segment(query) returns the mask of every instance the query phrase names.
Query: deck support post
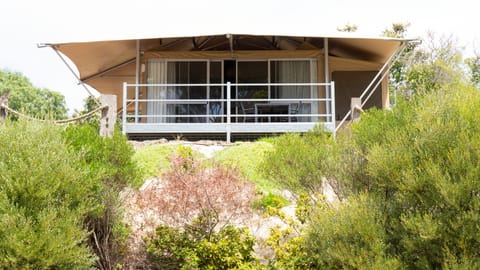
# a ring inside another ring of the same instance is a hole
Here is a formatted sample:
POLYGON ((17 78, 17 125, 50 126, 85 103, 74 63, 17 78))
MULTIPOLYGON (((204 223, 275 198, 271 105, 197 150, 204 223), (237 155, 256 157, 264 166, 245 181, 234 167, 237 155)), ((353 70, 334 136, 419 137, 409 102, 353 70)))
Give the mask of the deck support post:
POLYGON ((100 135, 104 137, 111 137, 113 136, 116 119, 116 103, 117 105, 116 99, 117 99, 116 95, 101 95, 99 99, 102 106, 106 107, 101 110, 100 129, 100 135))
POLYGON ((231 82, 227 82, 227 116, 226 135, 226 140, 229 144, 231 141, 231 82))
POLYGON ((138 101, 139 97, 139 86, 138 86, 140 82, 140 56, 141 58, 140 51, 140 40, 137 39, 136 42, 136 66, 135 85, 135 123, 138 123, 139 118, 138 120, 139 105, 138 101))
POLYGON ((357 97, 352 97, 351 100, 351 118, 352 122, 355 121, 360 118, 360 113, 363 112, 361 98, 357 97))
MULTIPOLYGON (((327 83, 330 81, 329 59, 329 42, 328 38, 324 38, 324 82, 327 83)), ((325 87, 325 98, 329 99, 330 98, 331 98, 328 84, 326 84, 325 87)), ((330 114, 331 113, 330 108, 329 106, 326 106, 326 114, 330 114)), ((326 122, 331 121, 331 119, 327 119, 329 118, 327 116, 326 122)))
POLYGON ((330 98, 331 116, 332 128, 334 136, 335 138, 336 132, 336 122, 335 97, 335 83, 336 82, 332 81, 330 83, 330 98))
POLYGON ((125 81, 123 84, 122 107, 122 134, 125 135, 126 135, 127 114, 127 84, 125 81))
POLYGON ((8 96, 9 96, 8 92, 7 92, 0 96, 0 123, 4 123, 6 119, 8 112, 6 108, 1 105, 9 106, 8 105, 8 96))

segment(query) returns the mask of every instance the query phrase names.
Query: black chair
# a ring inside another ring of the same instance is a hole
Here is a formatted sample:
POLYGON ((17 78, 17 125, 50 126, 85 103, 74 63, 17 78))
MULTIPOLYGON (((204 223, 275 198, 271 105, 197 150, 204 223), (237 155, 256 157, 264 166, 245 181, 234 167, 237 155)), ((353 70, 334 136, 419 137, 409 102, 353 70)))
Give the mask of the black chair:
MULTIPOLYGON (((255 108, 251 107, 252 108, 247 108, 244 103, 245 102, 239 102, 240 114, 245 115, 255 115, 255 108)), ((243 122, 253 122, 255 121, 254 117, 243 116, 243 122)), ((238 123, 238 119, 237 117, 237 121, 238 123)))
POLYGON ((303 107, 303 103, 300 101, 299 103, 291 104, 290 105, 290 121, 293 122, 299 122, 299 120, 295 115, 299 113, 301 113, 302 107, 303 107))

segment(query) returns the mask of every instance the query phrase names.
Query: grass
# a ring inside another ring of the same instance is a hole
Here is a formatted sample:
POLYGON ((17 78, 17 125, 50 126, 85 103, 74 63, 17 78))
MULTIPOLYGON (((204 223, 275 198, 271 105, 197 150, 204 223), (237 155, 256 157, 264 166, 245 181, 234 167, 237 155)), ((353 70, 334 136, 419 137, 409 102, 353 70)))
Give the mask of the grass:
POLYGON ((170 164, 168 158, 175 152, 179 145, 171 145, 157 144, 155 145, 151 145, 137 150, 133 158, 136 161, 143 176, 143 179, 145 179, 157 176, 170 169, 170 164))
POLYGON ((240 173, 250 181, 254 183, 259 190, 268 193, 276 190, 280 190, 280 187, 262 176, 258 169, 259 165, 263 159, 266 152, 272 149, 272 145, 269 141, 261 140, 263 141, 251 142, 246 142, 238 143, 233 146, 228 147, 214 154, 213 160, 222 164, 232 166, 239 169, 240 173))
MULTIPOLYGON (((171 169, 170 164, 169 157, 179 149, 183 145, 177 144, 156 144, 150 145, 137 150, 133 157, 133 159, 136 161, 144 179, 158 176, 167 171, 171 169)), ((192 149, 192 153, 195 159, 201 159, 205 157, 202 154, 192 149)), ((185 146, 189 148, 191 147, 185 146)))
MULTIPOLYGON (((272 144, 273 140, 269 139, 263 139, 255 142, 242 142, 226 148, 214 154, 213 161, 219 163, 237 168, 243 176, 256 185, 257 190, 267 194, 280 190, 280 186, 263 177, 258 168, 264 157, 265 153, 273 148, 272 144)), ((137 163, 144 179, 158 176, 170 169, 169 158, 179 147, 179 145, 165 144, 154 144, 137 150, 133 158, 137 163)), ((194 158, 205 158, 199 153, 194 151, 194 158)))

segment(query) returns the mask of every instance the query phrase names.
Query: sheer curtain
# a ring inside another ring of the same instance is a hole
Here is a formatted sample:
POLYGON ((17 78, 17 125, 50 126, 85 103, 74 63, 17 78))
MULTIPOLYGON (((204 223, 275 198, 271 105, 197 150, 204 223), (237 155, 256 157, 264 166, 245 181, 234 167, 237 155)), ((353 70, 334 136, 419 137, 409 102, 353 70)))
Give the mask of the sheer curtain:
MULTIPOLYGON (((274 83, 317 83, 316 61, 306 60, 301 60, 297 61, 293 60, 286 60, 284 61, 275 61, 277 71, 274 83)), ((277 92, 276 94, 278 98, 317 98, 318 94, 316 87, 304 86, 297 86, 293 85, 291 86, 282 86, 277 88, 277 92)), ((303 102, 301 107, 298 102, 293 102, 292 106, 300 106, 297 114, 305 114, 316 113, 318 110, 317 102, 303 102)), ((299 121, 308 121, 308 117, 300 117, 299 121)), ((316 117, 312 117, 311 121, 315 121, 316 117)))
MULTIPOLYGON (((175 68, 167 68, 167 61, 160 59, 150 59, 147 64, 147 84, 164 84, 168 83, 168 78, 175 77, 175 68)), ((147 115, 159 115, 159 117, 147 117, 147 123, 161 123, 174 122, 175 119, 171 117, 165 117, 165 115, 173 115, 173 107, 165 102, 154 101, 156 102, 148 102, 146 107, 147 115)), ((156 99, 168 99, 175 98, 175 91, 172 87, 158 86, 147 86, 147 100, 156 99)))

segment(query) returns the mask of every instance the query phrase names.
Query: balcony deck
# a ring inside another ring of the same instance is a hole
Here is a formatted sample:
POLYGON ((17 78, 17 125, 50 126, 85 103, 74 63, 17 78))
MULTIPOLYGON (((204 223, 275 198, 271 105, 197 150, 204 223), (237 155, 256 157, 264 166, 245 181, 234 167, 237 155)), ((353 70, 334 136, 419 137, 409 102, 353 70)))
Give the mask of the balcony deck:
POLYGON ((230 141, 233 134, 273 134, 291 132, 306 132, 313 129, 315 125, 323 125, 327 130, 335 132, 335 97, 334 83, 276 84, 235 84, 231 83, 217 84, 124 84, 123 97, 133 96, 133 98, 123 98, 123 108, 131 107, 135 109, 131 112, 123 111, 123 134, 135 134, 136 136, 156 134, 203 134, 206 138, 210 134, 224 134, 226 140, 230 141), (314 87, 316 89, 323 86, 326 90, 326 98, 258 98, 254 99, 234 98, 230 97, 231 87, 252 86, 300 86, 314 87), (139 99, 139 87, 191 87, 225 87, 227 97, 218 99, 139 99), (148 113, 144 110, 140 110, 141 104, 203 104, 207 109, 212 103, 219 104, 222 113, 211 114, 206 108, 206 114, 158 114, 148 113), (238 105, 243 103, 255 104, 248 114, 245 109, 238 105), (327 113, 319 114, 318 107, 322 103, 327 113), (309 109, 305 111, 298 111, 298 107, 307 104, 309 109), (297 105, 297 111, 291 109, 297 105), (128 93, 133 90, 133 95, 128 93))

